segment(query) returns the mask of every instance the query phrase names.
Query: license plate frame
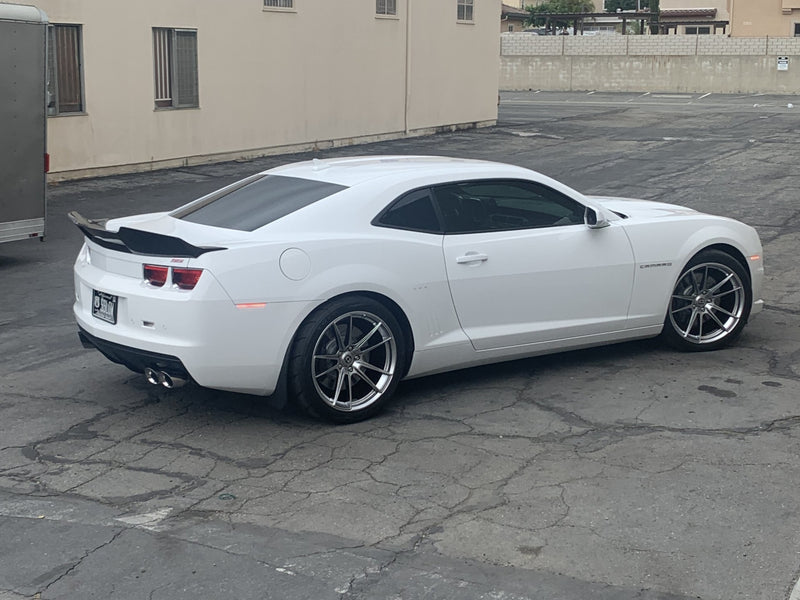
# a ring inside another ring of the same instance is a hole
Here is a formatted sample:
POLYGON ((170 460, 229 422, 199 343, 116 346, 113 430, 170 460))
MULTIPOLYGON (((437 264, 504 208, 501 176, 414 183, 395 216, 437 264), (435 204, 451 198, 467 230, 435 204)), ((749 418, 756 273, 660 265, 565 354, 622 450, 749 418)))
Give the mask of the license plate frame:
POLYGON ((119 300, 118 296, 100 291, 96 290, 92 290, 92 316, 113 325, 117 323, 117 317, 119 300))

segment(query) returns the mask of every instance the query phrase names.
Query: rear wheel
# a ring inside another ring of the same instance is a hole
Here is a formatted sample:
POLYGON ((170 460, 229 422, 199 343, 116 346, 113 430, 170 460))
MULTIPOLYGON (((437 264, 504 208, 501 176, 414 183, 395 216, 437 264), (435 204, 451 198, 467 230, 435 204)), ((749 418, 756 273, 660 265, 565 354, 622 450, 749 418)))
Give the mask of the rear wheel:
POLYGON ((730 255, 719 250, 711 249, 699 253, 689 262, 676 282, 670 300, 662 335, 668 343, 679 350, 690 351, 701 351, 714 350, 731 343, 739 336, 747 321, 752 303, 752 293, 749 275, 744 267, 730 255))
POLYGON ((290 374, 292 391, 302 407, 311 415, 340 423, 356 422, 371 417, 382 409, 393 393, 404 371, 405 343, 402 329, 393 314, 381 303, 363 296, 352 296, 335 300, 312 313, 299 329, 290 358, 290 374))

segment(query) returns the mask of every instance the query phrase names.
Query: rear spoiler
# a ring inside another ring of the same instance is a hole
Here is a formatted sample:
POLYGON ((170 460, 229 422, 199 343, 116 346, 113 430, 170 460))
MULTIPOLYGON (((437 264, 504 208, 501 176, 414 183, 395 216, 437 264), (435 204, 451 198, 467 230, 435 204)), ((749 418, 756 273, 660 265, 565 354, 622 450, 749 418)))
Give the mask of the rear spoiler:
POLYGON ((153 256, 197 258, 204 253, 226 249, 221 247, 198 247, 176 237, 124 227, 120 227, 117 232, 109 231, 104 227, 105 221, 90 220, 85 218, 76 211, 68 212, 68 217, 83 233, 91 241, 105 248, 121 252, 153 256))

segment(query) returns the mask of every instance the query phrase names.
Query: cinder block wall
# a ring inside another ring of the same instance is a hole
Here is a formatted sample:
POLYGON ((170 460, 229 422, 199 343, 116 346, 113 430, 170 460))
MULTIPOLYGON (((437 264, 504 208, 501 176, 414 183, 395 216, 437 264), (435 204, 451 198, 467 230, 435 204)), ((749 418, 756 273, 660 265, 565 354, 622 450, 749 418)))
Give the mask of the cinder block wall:
POLYGON ((657 36, 631 36, 604 35, 575 37, 569 36, 538 36, 525 33, 502 33, 501 38, 500 90, 601 91, 708 92, 721 93, 800 93, 800 38, 731 38, 719 36, 693 36, 679 35, 657 36), (778 56, 789 56, 789 71, 777 71, 778 56))

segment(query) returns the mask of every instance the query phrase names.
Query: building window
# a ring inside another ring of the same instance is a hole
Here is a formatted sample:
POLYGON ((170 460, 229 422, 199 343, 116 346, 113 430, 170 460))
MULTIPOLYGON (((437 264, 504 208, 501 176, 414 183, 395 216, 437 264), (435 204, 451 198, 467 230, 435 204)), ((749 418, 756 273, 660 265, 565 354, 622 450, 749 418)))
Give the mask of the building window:
POLYGON ((396 0, 376 0, 376 14, 383 15, 396 15, 396 0))
POLYGON ((710 27, 698 27, 688 26, 684 28, 687 35, 705 35, 710 34, 710 27))
POLYGON ((197 31, 187 29, 153 28, 155 88, 155 107, 160 108, 186 108, 199 106, 197 54, 197 31))
POLYGON ((81 26, 77 25, 50 25, 48 29, 48 62, 47 107, 48 115, 55 115, 73 113, 80 113, 84 111, 82 81, 81 26))
POLYGON ((800 37, 800 23, 795 23, 794 26, 794 37, 800 37))
POLYGON ((473 21, 473 16, 474 0, 457 0, 457 20, 462 21, 473 21))
POLYGON ((289 8, 289 9, 293 8, 293 4, 294 0, 264 0, 264 7, 277 8, 289 8))

